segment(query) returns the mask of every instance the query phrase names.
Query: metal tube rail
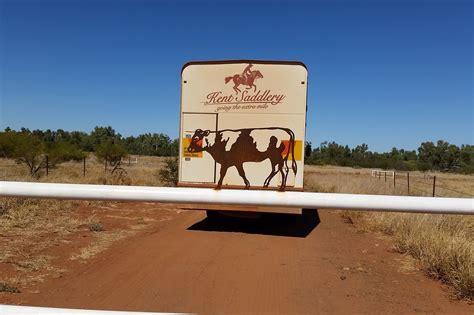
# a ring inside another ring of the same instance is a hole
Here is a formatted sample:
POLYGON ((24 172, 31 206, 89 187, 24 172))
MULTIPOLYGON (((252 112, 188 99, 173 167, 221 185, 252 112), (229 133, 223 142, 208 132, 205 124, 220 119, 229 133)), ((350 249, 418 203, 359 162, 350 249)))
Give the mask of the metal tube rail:
POLYGON ((444 198, 378 195, 348 194, 300 192, 286 192, 254 190, 218 190, 206 188, 180 188, 158 187, 69 184, 14 182, 0 181, 0 197, 56 198, 60 199, 134 201, 169 203, 204 204, 220 204, 254 206, 281 207, 309 208, 316 209, 339 209, 373 211, 408 212, 419 213, 458 214, 474 215, 474 200, 470 198, 444 198))

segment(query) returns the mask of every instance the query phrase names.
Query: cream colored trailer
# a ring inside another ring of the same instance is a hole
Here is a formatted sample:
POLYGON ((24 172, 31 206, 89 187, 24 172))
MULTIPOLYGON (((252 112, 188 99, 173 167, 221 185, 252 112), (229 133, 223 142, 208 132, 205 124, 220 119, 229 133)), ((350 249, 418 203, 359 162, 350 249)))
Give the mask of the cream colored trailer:
POLYGON ((230 61, 190 62, 183 66, 181 81, 182 88, 181 101, 179 169, 179 187, 204 187, 246 189, 303 190, 304 149, 307 101, 307 70, 304 64, 300 62, 241 60, 230 61))

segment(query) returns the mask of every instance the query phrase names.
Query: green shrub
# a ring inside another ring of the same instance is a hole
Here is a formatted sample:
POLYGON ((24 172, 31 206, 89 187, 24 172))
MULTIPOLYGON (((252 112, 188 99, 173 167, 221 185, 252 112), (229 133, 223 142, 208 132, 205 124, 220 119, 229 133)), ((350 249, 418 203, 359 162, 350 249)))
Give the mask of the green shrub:
POLYGON ((88 226, 90 231, 95 232, 99 232, 104 231, 104 229, 102 223, 98 222, 93 222, 95 223, 90 223, 88 226))
POLYGON ((0 282, 0 292, 13 293, 20 293, 20 290, 17 288, 6 283, 2 282, 0 282))
POLYGON ((164 163, 165 163, 165 166, 160 170, 158 175, 160 179, 165 185, 169 187, 173 187, 177 185, 178 181, 178 160, 177 156, 172 158, 167 158, 164 163))
POLYGON ((127 151, 126 150, 121 144, 112 143, 108 142, 110 143, 104 143, 100 144, 95 147, 95 154, 99 161, 101 162, 105 160, 109 163, 109 164, 114 165, 127 155, 127 151))

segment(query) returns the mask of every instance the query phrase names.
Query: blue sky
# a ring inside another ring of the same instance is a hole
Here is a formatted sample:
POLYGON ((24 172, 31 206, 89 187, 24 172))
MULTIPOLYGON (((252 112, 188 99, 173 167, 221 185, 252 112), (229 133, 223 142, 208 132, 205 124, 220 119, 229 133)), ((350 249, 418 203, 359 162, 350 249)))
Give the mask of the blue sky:
POLYGON ((443 139, 456 144, 473 143, 473 5, 471 1, 231 1, 11 1, 0 0, 0 127, 78 130, 89 131, 96 125, 111 125, 124 136, 150 132, 162 132, 177 138, 179 129, 180 73, 183 64, 191 60, 239 59, 301 60, 309 67, 307 140, 316 145, 325 140, 353 146, 366 142, 371 150, 385 151, 394 146, 415 150, 421 142, 443 139))

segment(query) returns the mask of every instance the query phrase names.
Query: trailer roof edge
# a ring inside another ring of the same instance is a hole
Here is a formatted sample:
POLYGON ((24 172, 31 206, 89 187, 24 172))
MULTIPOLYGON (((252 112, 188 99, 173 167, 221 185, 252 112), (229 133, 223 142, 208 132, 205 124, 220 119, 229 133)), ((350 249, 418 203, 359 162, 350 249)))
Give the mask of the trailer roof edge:
POLYGON ((181 74, 183 72, 185 68, 191 65, 197 65, 228 64, 242 63, 263 64, 268 64, 291 65, 296 65, 303 66, 307 71, 308 69, 307 67, 303 62, 299 61, 288 61, 266 60, 259 60, 243 59, 239 59, 237 60, 222 60, 200 61, 190 61, 184 64, 181 70, 181 74))

